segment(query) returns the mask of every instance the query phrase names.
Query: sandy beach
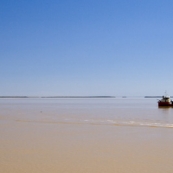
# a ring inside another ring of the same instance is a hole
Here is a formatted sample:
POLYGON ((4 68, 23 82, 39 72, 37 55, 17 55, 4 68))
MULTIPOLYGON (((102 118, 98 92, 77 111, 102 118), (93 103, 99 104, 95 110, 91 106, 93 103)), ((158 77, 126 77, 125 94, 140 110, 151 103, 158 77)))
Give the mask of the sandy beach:
MULTIPOLYGON (((88 109, 88 103, 77 101, 70 101, 71 108, 66 101, 62 101, 56 102, 52 101, 47 104, 38 104, 40 101, 30 102, 21 100, 17 101, 5 101, 1 100, 0 123, 0 172, 5 173, 34 173, 49 172, 53 173, 57 172, 64 173, 103 173, 107 172, 112 173, 134 173, 138 172, 145 173, 161 172, 172 173, 173 169, 173 150, 172 146, 173 142, 173 129, 170 127, 153 126, 125 125, 121 123, 119 125, 115 124, 102 123, 96 123, 92 120, 104 119, 104 113, 108 114, 109 120, 122 115, 121 106, 115 109, 110 108, 110 102, 102 111, 98 105, 103 105, 102 101, 92 107, 94 109, 88 109), (100 116, 98 112, 105 112, 100 116), (92 123, 88 123, 91 119, 92 123)), ((156 112, 161 116, 158 111, 162 113, 163 117, 167 116, 167 120, 169 125, 173 122, 168 119, 173 109, 166 110, 166 115, 164 110, 160 110, 146 106, 146 110, 150 109, 152 113, 156 112)), ((130 109, 123 108, 125 112, 127 113, 130 109)), ((133 112, 139 112, 136 108, 133 112)), ((121 117, 120 120, 125 119, 121 117)), ((159 121, 163 124, 164 122, 159 121)))

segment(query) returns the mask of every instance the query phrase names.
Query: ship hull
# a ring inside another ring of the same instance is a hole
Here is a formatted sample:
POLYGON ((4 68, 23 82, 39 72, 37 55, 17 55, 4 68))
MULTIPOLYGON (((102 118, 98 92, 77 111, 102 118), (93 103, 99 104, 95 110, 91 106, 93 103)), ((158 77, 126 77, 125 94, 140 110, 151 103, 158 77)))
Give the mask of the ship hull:
POLYGON ((173 106, 173 104, 168 102, 158 102, 158 106, 162 106, 167 107, 173 106))

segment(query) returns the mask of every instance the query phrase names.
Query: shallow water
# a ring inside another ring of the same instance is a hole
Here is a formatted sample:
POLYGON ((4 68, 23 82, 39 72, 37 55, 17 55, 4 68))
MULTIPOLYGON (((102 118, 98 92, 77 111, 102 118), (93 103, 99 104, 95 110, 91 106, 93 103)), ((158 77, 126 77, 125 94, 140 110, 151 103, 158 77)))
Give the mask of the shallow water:
POLYGON ((104 172, 113 173, 151 173, 155 172, 162 173, 164 172, 169 173, 173 173, 173 127, 173 108, 158 108, 156 99, 147 99, 139 98, 127 99, 129 98, 119 99, 114 99, 0 99, 0 173, 45 173, 49 172, 54 173, 106 173, 104 172))
POLYGON ((22 122, 43 123, 66 123, 98 125, 110 125, 133 126, 159 127, 166 128, 173 128, 173 108, 158 108, 156 99, 145 99, 141 98, 135 99, 118 99, 113 99, 0 99, 0 108, 1 112, 0 119, 6 121, 9 116, 11 120, 22 122), (14 113, 12 116, 12 111, 14 113))

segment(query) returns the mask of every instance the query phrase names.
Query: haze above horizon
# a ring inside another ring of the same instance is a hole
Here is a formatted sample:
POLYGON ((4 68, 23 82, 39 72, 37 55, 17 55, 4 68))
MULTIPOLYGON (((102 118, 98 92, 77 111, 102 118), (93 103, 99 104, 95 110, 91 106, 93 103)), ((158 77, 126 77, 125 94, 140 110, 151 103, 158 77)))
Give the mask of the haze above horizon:
POLYGON ((166 89, 169 95, 173 95, 173 83, 171 74, 171 70, 173 62, 173 24, 172 20, 173 14, 173 1, 169 0, 145 0, 140 1, 136 0, 91 0, 86 1, 82 0, 68 0, 60 1, 50 0, 48 1, 44 0, 40 1, 36 0, 24 1, 0 0, 0 49, 0 77, 1 81, 0 88, 0 95, 4 96, 19 95, 28 95, 26 96, 41 95, 86 96, 99 95, 104 96, 115 96, 117 95, 128 96, 163 95, 166 89))

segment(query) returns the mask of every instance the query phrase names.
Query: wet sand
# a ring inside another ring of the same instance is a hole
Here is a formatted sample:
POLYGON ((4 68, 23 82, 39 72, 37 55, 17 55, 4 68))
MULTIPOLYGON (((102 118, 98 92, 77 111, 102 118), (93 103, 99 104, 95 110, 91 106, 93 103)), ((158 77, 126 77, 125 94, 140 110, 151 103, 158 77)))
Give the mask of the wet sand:
MULTIPOLYGON (((173 163, 173 128, 150 126, 134 126, 121 124, 93 123, 88 123, 89 120, 97 120, 101 117, 94 114, 91 119, 91 113, 103 112, 98 108, 93 110, 83 109, 67 109, 68 106, 60 110, 61 106, 57 109, 56 106, 51 107, 27 105, 29 103, 23 104, 18 103, 12 104, 7 103, 5 104, 1 104, 0 119, 0 172, 5 173, 34 173, 49 172, 53 173, 57 172, 66 173, 103 173, 107 172, 112 173, 134 173, 138 172, 145 173, 161 172, 172 173, 173 169, 172 161, 173 163), (81 117, 89 117, 86 121, 81 121, 81 117)), ((104 108, 104 112, 111 114, 112 110, 104 108)), ((121 110, 117 110, 117 113, 121 114, 121 110)), ((124 113, 129 111, 127 108, 124 113)), ((154 112, 154 108, 151 112, 154 112)))

